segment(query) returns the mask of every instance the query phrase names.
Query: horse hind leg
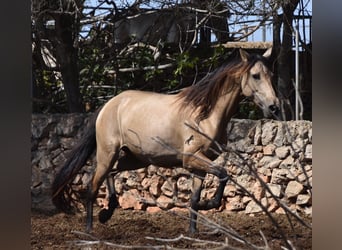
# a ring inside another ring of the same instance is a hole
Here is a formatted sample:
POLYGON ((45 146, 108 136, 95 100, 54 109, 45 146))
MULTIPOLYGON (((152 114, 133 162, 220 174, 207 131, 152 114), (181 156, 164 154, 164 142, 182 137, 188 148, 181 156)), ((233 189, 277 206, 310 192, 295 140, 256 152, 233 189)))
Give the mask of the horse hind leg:
POLYGON ((150 165, 142 162, 134 156, 128 148, 124 147, 121 150, 122 156, 121 154, 114 169, 113 175, 108 176, 106 180, 107 180, 107 185, 109 193, 109 198, 108 209, 102 209, 99 213, 99 220, 102 224, 109 220, 112 216, 115 209, 119 204, 116 195, 114 183, 114 176, 119 172, 127 170, 134 170, 140 168, 144 168, 150 165))
POLYGON ((105 209, 105 208, 101 210, 100 211, 98 215, 99 221, 102 223, 104 223, 109 220, 112 216, 115 209, 119 204, 116 196, 114 184, 114 176, 109 175, 106 179, 109 196, 108 209, 105 209))
POLYGON ((97 196, 100 186, 103 182, 109 173, 117 160, 119 151, 118 149, 111 153, 98 147, 97 152, 97 164, 95 172, 91 182, 90 183, 88 189, 87 211, 86 230, 87 232, 91 232, 93 224, 93 204, 97 196))

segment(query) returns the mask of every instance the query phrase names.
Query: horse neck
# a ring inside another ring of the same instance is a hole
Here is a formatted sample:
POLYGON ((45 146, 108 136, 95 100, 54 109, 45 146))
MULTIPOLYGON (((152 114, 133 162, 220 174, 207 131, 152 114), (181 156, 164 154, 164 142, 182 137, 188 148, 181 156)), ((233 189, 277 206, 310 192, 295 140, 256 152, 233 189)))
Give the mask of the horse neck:
POLYGON ((240 86, 236 86, 230 91, 220 96, 216 103, 212 113, 212 114, 207 118, 212 120, 211 122, 216 124, 217 127, 226 127, 232 116, 233 116, 237 109, 238 105, 242 98, 241 94, 241 90, 240 86))

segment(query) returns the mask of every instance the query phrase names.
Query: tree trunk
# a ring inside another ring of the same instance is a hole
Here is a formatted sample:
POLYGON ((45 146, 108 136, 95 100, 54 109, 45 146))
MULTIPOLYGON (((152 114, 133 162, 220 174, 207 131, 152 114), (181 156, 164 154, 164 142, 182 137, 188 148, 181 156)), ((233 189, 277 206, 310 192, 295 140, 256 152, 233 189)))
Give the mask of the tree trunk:
MULTIPOLYGON (((291 76, 292 64, 292 42, 293 36, 292 34, 293 28, 292 24, 293 20, 293 13, 297 6, 300 0, 292 0, 282 5, 283 13, 282 17, 283 31, 282 42, 278 52, 277 63, 277 73, 278 77, 277 81, 277 85, 280 97, 284 101, 285 105, 285 120, 293 119, 293 114, 292 110, 293 108, 290 103, 291 96, 294 92, 293 87, 291 76)), ((276 34, 276 43, 278 44, 281 42, 277 40, 281 37, 276 34)), ((276 29, 280 28, 279 25, 276 29)))
POLYGON ((55 46, 56 50, 56 55, 57 61, 60 67, 63 83, 66 94, 68 108, 70 113, 79 112, 83 112, 84 108, 82 104, 82 99, 80 94, 79 85, 79 75, 77 62, 78 56, 78 49, 74 45, 75 39, 77 39, 77 25, 75 22, 75 16, 67 13, 63 13, 55 16, 56 42, 55 46))

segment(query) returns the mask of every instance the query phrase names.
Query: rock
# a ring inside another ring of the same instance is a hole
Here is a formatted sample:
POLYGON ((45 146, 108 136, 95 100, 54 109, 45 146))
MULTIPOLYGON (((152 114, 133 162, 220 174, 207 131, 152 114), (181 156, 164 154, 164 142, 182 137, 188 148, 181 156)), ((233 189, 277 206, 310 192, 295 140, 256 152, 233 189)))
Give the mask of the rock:
POLYGON ((123 193, 124 189, 124 185, 121 179, 119 179, 115 178, 115 180, 114 184, 116 193, 121 194, 123 193))
POLYGON ((267 185, 269 188, 271 192, 270 194, 267 190, 266 195, 267 197, 271 197, 272 196, 271 193, 276 197, 280 198, 281 196, 281 185, 269 183, 267 185))
POLYGON ((167 179, 161 187, 161 190, 163 194, 169 197, 172 197, 174 193, 173 183, 172 185, 171 180, 168 179, 168 181, 167 179))
POLYGON ((270 164, 272 162, 277 159, 277 158, 273 156, 269 156, 265 155, 267 156, 263 156, 260 161, 259 160, 258 166, 266 166, 270 164))
POLYGON ((282 169, 275 168, 272 173, 271 182, 273 184, 285 184, 287 180, 287 178, 288 170, 286 169, 280 168, 282 169))
POLYGON ((131 209, 142 210, 145 204, 139 201, 140 195, 137 189, 131 189, 131 190, 123 192, 123 193, 119 198, 118 200, 120 205, 123 209, 131 209))
POLYGON ((305 149, 304 158, 306 160, 312 160, 312 144, 307 144, 309 145, 306 145, 305 149))
POLYGON ((150 206, 146 208, 146 212, 151 213, 156 213, 162 211, 162 209, 156 206, 150 206))
POLYGON ((294 159, 290 154, 288 157, 281 162, 280 167, 285 168, 286 168, 290 167, 294 165, 294 159))
POLYGON ((312 216, 312 206, 308 207, 306 207, 304 208, 304 212, 307 216, 308 215, 312 216))
POLYGON ((263 197, 265 193, 265 189, 263 188, 259 182, 255 182, 253 186, 252 187, 252 193, 257 200, 259 200, 263 197))
POLYGON ((259 122, 258 122, 255 128, 254 140, 253 144, 254 142, 254 145, 261 145, 261 131, 262 131, 261 127, 261 123, 259 122))
POLYGON ((258 173, 263 174, 265 176, 269 177, 273 174, 272 173, 271 169, 264 167, 262 167, 258 169, 258 173))
POLYGON ((160 196, 161 192, 161 187, 163 183, 163 179, 162 177, 157 175, 153 175, 150 180, 150 184, 151 182, 149 189, 150 193, 155 196, 160 196))
POLYGON ((238 196, 234 196, 236 197, 228 197, 226 202, 225 205, 225 209, 229 211, 240 211, 244 209, 245 207, 244 203, 242 202, 240 197, 238 196))
POLYGON ((286 214, 285 210, 281 207, 280 207, 274 211, 276 212, 274 213, 279 214, 286 214))
POLYGON ((311 205, 311 196, 307 194, 299 194, 297 197, 296 204, 299 205, 311 205))
POLYGON ((274 198, 269 198, 265 197, 263 198, 262 198, 261 202, 263 206, 267 208, 267 211, 272 212, 273 212, 279 208, 279 206, 277 202, 274 198))
POLYGON ((255 201, 251 200, 247 205, 245 209, 245 213, 248 214, 254 213, 258 213, 263 211, 262 209, 255 201))
POLYGON ((252 199, 250 196, 243 196, 241 200, 244 205, 248 204, 252 199))
POLYGON ((177 183, 177 187, 178 191, 184 192, 191 191, 192 183, 192 179, 187 178, 183 176, 182 176, 178 178, 177 183))
POLYGON ((270 145, 266 145, 263 149, 263 154, 268 156, 272 156, 274 154, 276 147, 274 144, 268 144, 270 145))
POLYGON ((276 159, 274 159, 274 160, 270 162, 267 164, 266 165, 267 168, 272 169, 279 167, 280 163, 281 165, 282 160, 276 159))
POLYGON ((303 152, 305 147, 305 143, 303 139, 304 138, 299 137, 298 136, 292 144, 292 146, 294 150, 296 153, 301 152, 303 152))
POLYGON ((276 135, 273 141, 273 143, 276 147, 280 147, 284 145, 285 145, 286 141, 287 141, 285 137, 285 132, 286 134, 284 126, 286 126, 287 125, 281 122, 278 122, 278 127, 276 135))
MULTIPOLYGON (((238 176, 237 176, 236 180, 238 184, 247 189, 248 191, 251 185, 251 181, 252 179, 251 175, 247 174, 243 174, 238 176)), ((242 188, 238 187, 237 187, 239 191, 242 188)))
POLYGON ((234 197, 236 195, 237 189, 235 185, 227 184, 225 187, 223 195, 225 197, 234 197))
POLYGON ((148 190, 149 186, 150 188, 151 183, 151 179, 147 177, 143 179, 141 183, 141 185, 144 190, 148 190))
POLYGON ((285 194, 287 198, 292 198, 297 196, 302 192, 304 188, 302 184, 296 181, 290 181, 287 186, 285 190, 285 194))
POLYGON ((169 209, 173 207, 174 205, 174 203, 172 199, 164 195, 160 195, 162 196, 158 197, 156 201, 158 206, 159 207, 163 209, 169 209))
POLYGON ((273 142, 272 141, 276 133, 277 129, 276 125, 272 122, 267 122, 269 123, 264 123, 262 127, 261 142, 264 146, 269 144, 273 142))
POLYGON ((288 156, 290 151, 288 147, 287 146, 283 146, 275 149, 276 156, 280 159, 284 159, 288 156))

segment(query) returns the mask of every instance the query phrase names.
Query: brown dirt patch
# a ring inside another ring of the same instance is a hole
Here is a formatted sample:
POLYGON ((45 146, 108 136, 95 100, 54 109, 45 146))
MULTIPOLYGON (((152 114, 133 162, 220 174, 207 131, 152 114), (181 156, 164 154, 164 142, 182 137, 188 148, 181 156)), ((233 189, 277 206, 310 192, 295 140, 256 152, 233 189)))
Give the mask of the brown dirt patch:
MULTIPOLYGON (((83 214, 73 215, 68 215, 60 213, 55 213, 47 214, 36 211, 32 211, 31 220, 31 249, 54 249, 61 248, 84 249, 80 246, 75 245, 77 241, 86 240, 88 249, 121 249, 116 246, 108 246, 105 242, 128 246, 134 249, 142 249, 142 246, 156 246, 163 245, 176 248, 194 249, 199 248, 203 249, 214 248, 214 245, 203 245, 184 239, 173 242, 162 242, 145 238, 148 237, 156 237, 170 239, 183 235, 188 237, 210 241, 223 242, 227 236, 223 233, 207 233, 213 230, 201 225, 199 227, 199 233, 192 235, 188 235, 188 214, 183 212, 172 213, 165 211, 154 213, 149 213, 142 211, 137 211, 117 209, 111 219, 105 224, 100 224, 95 217, 94 222, 93 238, 73 232, 74 231, 84 232, 85 224, 85 217, 83 214), (94 243, 92 246, 88 243, 94 243), (138 246, 134 248, 131 246, 138 246)), ((222 226, 228 228, 232 228, 243 237, 255 244, 259 246, 264 246, 263 241, 259 231, 263 232, 267 239, 271 249, 280 249, 284 245, 279 232, 272 224, 266 215, 257 215, 253 217, 243 214, 220 212, 208 212, 206 216, 222 226)), ((293 220, 293 231, 287 219, 284 215, 277 215, 275 218, 281 226, 290 240, 297 249, 312 249, 312 239, 311 230, 303 226, 297 222, 293 220)), ((229 245, 248 249, 247 247, 230 238, 228 238, 229 245)), ((311 224, 311 218, 305 218, 305 221, 311 224)))

